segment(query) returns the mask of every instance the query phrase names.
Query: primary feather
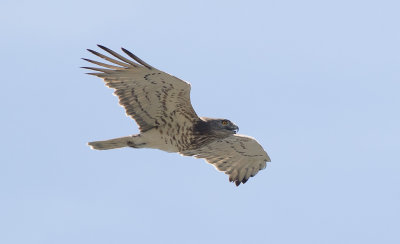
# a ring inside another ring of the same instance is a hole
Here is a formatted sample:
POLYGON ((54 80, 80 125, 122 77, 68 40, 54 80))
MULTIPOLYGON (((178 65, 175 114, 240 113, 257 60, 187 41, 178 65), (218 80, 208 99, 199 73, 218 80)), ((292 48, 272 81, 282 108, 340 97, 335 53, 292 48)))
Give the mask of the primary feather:
POLYGON ((265 168, 270 159, 259 143, 253 138, 242 135, 236 135, 238 127, 229 120, 198 117, 193 108, 190 101, 190 84, 155 68, 145 62, 124 48, 122 49, 133 61, 103 46, 97 45, 117 59, 112 58, 92 50, 88 49, 93 54, 111 63, 107 64, 89 59, 84 60, 102 67, 82 67, 98 72, 94 73, 87 73, 104 79, 108 87, 115 89, 115 93, 119 99, 119 103, 124 107, 127 114, 137 122, 140 130, 140 134, 103 141, 90 142, 89 144, 93 149, 104 150, 123 147, 144 148, 153 148, 171 152, 177 152, 185 156, 194 156, 198 158, 204 158, 208 163, 212 164, 219 170, 229 175, 229 180, 235 182, 236 185, 247 182, 249 178, 256 175, 258 171, 265 168))

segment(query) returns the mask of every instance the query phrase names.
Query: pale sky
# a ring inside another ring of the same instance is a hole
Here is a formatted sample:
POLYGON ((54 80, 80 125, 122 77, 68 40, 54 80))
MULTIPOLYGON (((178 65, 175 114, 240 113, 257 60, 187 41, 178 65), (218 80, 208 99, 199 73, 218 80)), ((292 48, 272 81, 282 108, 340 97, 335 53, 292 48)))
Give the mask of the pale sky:
POLYGON ((3 0, 0 4, 0 55, 2 94, 0 101, 1 110, 0 217, 0 243, 14 244, 161 243, 333 243, 400 243, 400 60, 399 1, 156 1, 17 1, 3 0), (81 58, 94 58, 86 49, 97 49, 97 43, 118 51, 120 47, 126 48, 151 65, 192 83, 192 104, 200 116, 229 118, 240 127, 240 133, 256 137, 272 158, 266 169, 240 187, 228 182, 228 177, 203 160, 147 149, 91 150, 85 143, 138 133, 137 125, 130 119, 101 79, 89 76, 79 66, 87 66, 81 58))

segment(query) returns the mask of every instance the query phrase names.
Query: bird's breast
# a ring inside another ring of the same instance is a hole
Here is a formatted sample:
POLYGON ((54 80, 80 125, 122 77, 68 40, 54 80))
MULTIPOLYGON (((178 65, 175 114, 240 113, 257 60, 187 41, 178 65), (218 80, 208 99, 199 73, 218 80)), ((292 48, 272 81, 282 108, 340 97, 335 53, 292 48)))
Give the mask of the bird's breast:
POLYGON ((189 128, 182 128, 182 126, 178 132, 177 127, 169 126, 160 127, 154 128, 141 134, 143 138, 146 142, 146 146, 149 148, 153 148, 162 150, 168 152, 180 152, 186 150, 191 147, 191 144, 193 140, 193 134, 189 128))

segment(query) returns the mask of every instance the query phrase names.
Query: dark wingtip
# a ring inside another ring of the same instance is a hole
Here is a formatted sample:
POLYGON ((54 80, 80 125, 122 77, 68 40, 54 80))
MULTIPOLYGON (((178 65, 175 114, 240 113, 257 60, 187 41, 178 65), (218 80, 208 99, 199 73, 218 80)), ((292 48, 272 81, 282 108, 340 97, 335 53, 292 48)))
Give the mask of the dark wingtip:
POLYGON ((107 47, 103 46, 104 45, 97 44, 97 46, 107 52, 114 52, 112 50, 107 47))
POLYGON ((133 54, 133 53, 126 49, 122 47, 121 46, 121 50, 129 55, 135 56, 135 57, 137 56, 133 54))
POLYGON ((242 183, 240 181, 235 181, 236 186, 238 186, 242 183))
POLYGON ((98 47, 108 52, 111 51, 110 49, 102 45, 98 44, 97 45, 98 47))
POLYGON ((121 48, 122 51, 133 59, 140 64, 151 70, 152 68, 153 70, 153 67, 142 60, 138 57, 128 50, 122 47, 121 48))

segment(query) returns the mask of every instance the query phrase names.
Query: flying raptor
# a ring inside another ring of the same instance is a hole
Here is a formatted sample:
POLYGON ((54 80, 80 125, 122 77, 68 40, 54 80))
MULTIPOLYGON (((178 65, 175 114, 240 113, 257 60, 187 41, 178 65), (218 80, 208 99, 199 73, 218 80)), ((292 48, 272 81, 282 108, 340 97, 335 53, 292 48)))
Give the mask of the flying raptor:
POLYGON ((102 67, 81 67, 96 71, 88 74, 102 78, 108 87, 115 89, 115 94, 119 98, 119 102, 125 109, 128 116, 135 120, 139 127, 140 134, 123 137, 102 141, 96 141, 87 143, 94 149, 103 150, 126 147, 137 148, 152 148, 170 152, 176 152, 185 156, 193 156, 197 158, 203 158, 217 169, 229 175, 229 181, 233 182, 238 186, 247 182, 249 178, 255 176, 258 172, 266 167, 266 162, 270 162, 270 158, 259 143, 252 137, 236 134, 239 129, 237 125, 226 119, 199 117, 192 107, 190 99, 190 84, 178 78, 157 69, 148 64, 127 50, 122 47, 122 51, 133 60, 127 58, 103 46, 97 45, 102 49, 114 57, 112 58, 90 49, 87 50, 97 56, 110 62, 111 64, 104 63, 88 59, 83 59, 89 62, 102 67))

